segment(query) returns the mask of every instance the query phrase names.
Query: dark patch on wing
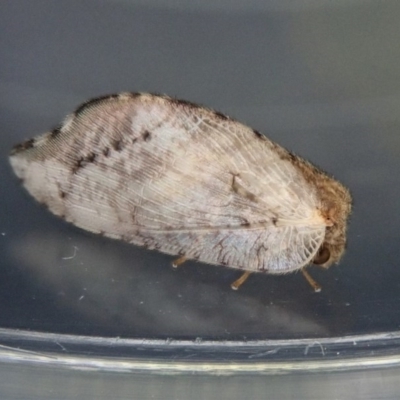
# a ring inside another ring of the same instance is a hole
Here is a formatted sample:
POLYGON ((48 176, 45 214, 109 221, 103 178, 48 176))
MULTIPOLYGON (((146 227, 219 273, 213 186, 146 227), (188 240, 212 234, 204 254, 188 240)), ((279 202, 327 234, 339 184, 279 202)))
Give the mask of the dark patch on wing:
POLYGON ((79 171, 78 170, 82 168, 83 166, 83 158, 80 158, 76 160, 74 165, 72 169, 72 173, 75 174, 79 171))
POLYGON ((239 177, 239 174, 232 174, 232 182, 231 186, 233 191, 234 192, 239 195, 244 197, 251 201, 256 202, 257 198, 254 194, 250 192, 245 188, 237 182, 236 178, 239 177))
POLYGON ((151 136, 152 136, 150 132, 147 130, 145 130, 142 136, 144 141, 148 142, 149 141, 151 140, 151 136))
POLYGON ((54 138, 57 136, 61 133, 61 130, 62 126, 60 125, 58 126, 54 129, 51 132, 51 137, 54 138))
POLYGON ((186 106, 191 108, 195 108, 197 109, 203 107, 191 101, 177 99, 166 97, 171 103, 182 106, 186 106))
POLYGON ((67 193, 61 189, 60 185, 58 183, 58 190, 60 198, 63 199, 66 197, 67 193))
POLYGON ((136 98, 142 96, 142 93, 134 92, 125 93, 131 97, 132 98, 136 98))
POLYGON ((229 117, 222 113, 218 111, 214 111, 215 116, 222 120, 230 120, 230 117, 229 117))
POLYGON ((79 158, 75 161, 75 164, 72 169, 73 174, 77 173, 80 169, 88 165, 89 164, 94 163, 96 159, 96 154, 92 152, 87 155, 79 158))
POLYGON ((98 105, 106 100, 115 99, 119 97, 119 94, 111 94, 113 95, 100 96, 89 100, 80 105, 75 111, 74 113, 77 117, 78 116, 88 109, 98 105))
POLYGON ((219 119, 224 121, 228 120, 232 120, 230 117, 220 112, 215 110, 209 109, 203 106, 190 101, 178 99, 171 98, 166 96, 159 96, 166 99, 175 105, 187 107, 194 109, 198 109, 207 110, 205 111, 211 112, 219 119))
POLYGON ((120 152, 121 150, 122 152, 123 146, 124 148, 122 139, 114 139, 113 141, 112 139, 111 146, 112 146, 114 150, 120 152))
POLYGON ((264 260, 263 254, 267 253, 269 249, 263 244, 257 249, 257 256, 259 268, 258 269, 259 272, 267 272, 269 269, 268 265, 264 265, 262 261, 264 260))
POLYGON ((260 139, 265 139, 265 136, 258 131, 259 130, 253 129, 253 133, 260 139))
POLYGON ((285 159, 290 161, 292 162, 296 162, 298 158, 294 153, 284 150, 288 153, 286 154, 283 153, 285 152, 280 152, 280 155, 281 159, 285 159))
POLYGON ((32 138, 32 139, 27 140, 22 143, 18 144, 14 146, 11 152, 11 155, 16 154, 25 150, 27 150, 33 148, 35 143, 35 139, 32 138))
POLYGON ((271 142, 273 149, 279 156, 281 160, 286 160, 291 162, 294 163, 298 162, 298 161, 300 158, 293 153, 289 151, 277 144, 273 142, 271 142))
POLYGON ((94 153, 90 153, 86 158, 86 160, 88 163, 92 163, 94 162, 96 158, 96 154, 94 153))

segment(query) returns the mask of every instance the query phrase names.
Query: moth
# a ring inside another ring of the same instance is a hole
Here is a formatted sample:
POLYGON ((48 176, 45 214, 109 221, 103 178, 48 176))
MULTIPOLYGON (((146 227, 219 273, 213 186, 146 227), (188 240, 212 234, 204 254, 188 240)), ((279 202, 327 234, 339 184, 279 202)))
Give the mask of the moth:
POLYGON ((239 269, 245 273, 231 285, 237 289, 253 271, 280 275, 301 269, 316 291, 321 288, 304 269, 311 263, 327 267, 339 261, 345 249, 347 221, 351 210, 351 195, 343 185, 307 161, 274 143, 258 132, 220 113, 195 104, 161 95, 134 93, 123 93, 93 99, 82 104, 55 129, 14 147, 10 156, 11 166, 30 194, 56 215, 85 230, 178 256, 175 266, 188 259, 239 269))

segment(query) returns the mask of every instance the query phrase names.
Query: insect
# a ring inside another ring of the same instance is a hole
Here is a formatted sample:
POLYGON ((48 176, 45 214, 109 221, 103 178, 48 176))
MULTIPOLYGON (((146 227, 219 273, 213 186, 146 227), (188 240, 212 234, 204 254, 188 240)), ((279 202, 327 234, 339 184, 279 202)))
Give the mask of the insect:
POLYGON ((316 291, 321 287, 305 272, 305 267, 312 263, 327 267, 339 261, 345 249, 347 220, 351 210, 351 196, 344 186, 308 162, 269 140, 258 132, 220 113, 189 102, 151 94, 122 93, 93 99, 81 105, 56 129, 14 147, 10 156, 11 165, 29 193, 53 213, 83 229, 177 256, 176 266, 188 259, 239 269, 245 272, 231 287, 238 288, 253 271, 280 275, 301 269, 316 291))

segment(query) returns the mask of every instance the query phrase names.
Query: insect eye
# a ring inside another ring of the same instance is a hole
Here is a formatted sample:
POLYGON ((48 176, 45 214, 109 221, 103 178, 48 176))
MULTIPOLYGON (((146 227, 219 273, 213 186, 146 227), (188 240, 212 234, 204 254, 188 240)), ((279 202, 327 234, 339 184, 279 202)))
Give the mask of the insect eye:
POLYGON ((314 264, 319 265, 326 263, 329 260, 330 256, 330 252, 328 248, 321 246, 316 256, 313 261, 314 264))

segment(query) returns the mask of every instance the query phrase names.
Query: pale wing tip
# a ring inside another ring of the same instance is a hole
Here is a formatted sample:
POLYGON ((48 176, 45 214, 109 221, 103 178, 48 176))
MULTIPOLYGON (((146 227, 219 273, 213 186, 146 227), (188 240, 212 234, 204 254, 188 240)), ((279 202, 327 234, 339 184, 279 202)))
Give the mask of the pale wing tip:
POLYGON ((9 162, 16 176, 20 179, 24 179, 25 175, 26 167, 25 169, 24 164, 23 157, 20 156, 21 151, 17 149, 13 149, 10 154, 9 158, 9 162))
POLYGON ((9 156, 9 162, 14 172, 18 178, 23 180, 25 178, 28 168, 28 159, 27 155, 29 151, 35 148, 36 144, 36 139, 30 139, 25 141, 14 146, 11 150, 9 156))

